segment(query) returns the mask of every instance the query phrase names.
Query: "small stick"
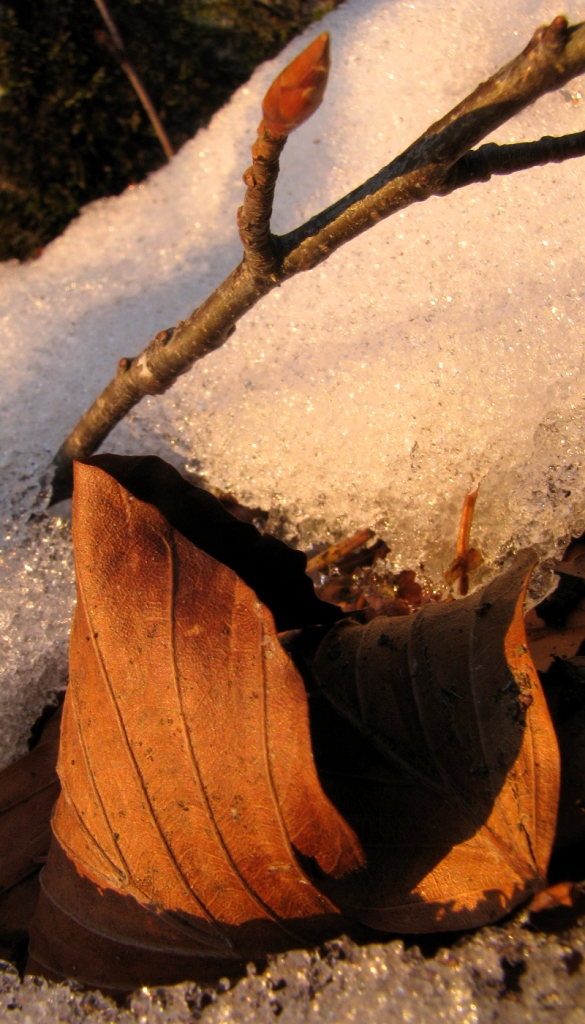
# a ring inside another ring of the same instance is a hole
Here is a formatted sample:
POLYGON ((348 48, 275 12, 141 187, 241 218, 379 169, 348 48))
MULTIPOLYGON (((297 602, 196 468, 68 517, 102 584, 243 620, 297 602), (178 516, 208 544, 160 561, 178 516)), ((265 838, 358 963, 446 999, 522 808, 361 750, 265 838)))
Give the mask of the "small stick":
POLYGON ((270 225, 275 187, 279 172, 279 158, 289 134, 312 115, 321 102, 326 87, 330 65, 329 34, 324 32, 293 60, 273 82, 263 100, 263 118, 258 129, 258 137, 252 148, 253 163, 242 176, 247 188, 243 205, 238 211, 237 220, 241 239, 244 246, 244 260, 254 276, 260 280, 278 281, 279 262, 276 237, 271 234, 270 225))
POLYGON ((489 143, 469 152, 454 165, 437 194, 444 196, 459 188, 475 183, 489 181, 492 175, 504 175, 553 162, 561 162, 585 155, 585 131, 559 137, 545 136, 537 141, 504 145, 489 143))
POLYGON ((113 45, 112 49, 120 64, 130 81, 148 116, 168 160, 174 155, 174 150, 149 96, 147 91, 126 52, 123 41, 110 13, 105 0, 94 0, 107 27, 113 45))
POLYGON ((465 497, 459 527, 455 559, 444 574, 446 582, 451 583, 459 582, 459 594, 464 597, 469 591, 469 573, 479 566, 484 559, 479 549, 469 548, 470 535, 474 512, 480 485, 476 485, 465 497))
POLYGON ((252 148, 253 163, 242 176, 247 188, 243 205, 238 209, 237 220, 240 238, 244 246, 245 259, 252 273, 259 278, 271 277, 277 272, 278 262, 273 236, 270 230, 270 224, 275 187, 279 171, 279 158, 288 136, 275 137, 271 134, 263 119, 258 129, 258 137, 252 148))
POLYGON ((459 528, 456 551, 456 556, 462 558, 466 556, 469 551, 469 546, 471 527, 476 503, 480 485, 476 485, 465 497, 459 528))
POLYGON ((308 560, 306 568, 307 573, 318 571, 338 561, 346 555, 360 547, 373 537, 375 532, 370 529, 366 528, 359 531, 350 537, 328 547, 308 560))

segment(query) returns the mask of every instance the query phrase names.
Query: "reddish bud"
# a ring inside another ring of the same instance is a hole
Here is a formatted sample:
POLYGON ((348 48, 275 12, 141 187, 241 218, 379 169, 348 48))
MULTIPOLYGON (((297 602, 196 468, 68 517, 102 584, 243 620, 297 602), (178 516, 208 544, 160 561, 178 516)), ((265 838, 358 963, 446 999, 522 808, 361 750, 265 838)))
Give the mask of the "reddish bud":
POLYGON ((327 82, 330 63, 329 50, 329 34, 325 32, 319 36, 286 67, 274 81, 265 96, 263 103, 263 114, 265 125, 272 135, 286 136, 311 116, 321 103, 327 82))

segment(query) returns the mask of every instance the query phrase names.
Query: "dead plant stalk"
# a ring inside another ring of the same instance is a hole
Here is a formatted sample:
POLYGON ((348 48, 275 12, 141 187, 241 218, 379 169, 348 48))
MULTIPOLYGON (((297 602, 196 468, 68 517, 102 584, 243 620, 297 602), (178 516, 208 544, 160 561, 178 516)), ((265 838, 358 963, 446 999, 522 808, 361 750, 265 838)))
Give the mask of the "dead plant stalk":
POLYGON ((147 91, 134 66, 127 54, 125 46, 105 0, 94 0, 108 30, 109 36, 109 46, 132 85, 151 123, 167 159, 171 159, 174 153, 171 143, 147 91))

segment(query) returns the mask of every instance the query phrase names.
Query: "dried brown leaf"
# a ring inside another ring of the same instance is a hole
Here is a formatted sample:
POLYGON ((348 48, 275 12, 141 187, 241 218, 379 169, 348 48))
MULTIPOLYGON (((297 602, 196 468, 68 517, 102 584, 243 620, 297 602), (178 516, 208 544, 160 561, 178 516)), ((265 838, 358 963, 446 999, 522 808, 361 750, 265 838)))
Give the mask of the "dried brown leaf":
POLYGON ((50 838, 50 818, 52 809, 59 792, 59 781, 55 769, 57 758, 61 714, 59 709, 46 724, 40 739, 32 751, 0 772, 0 939, 14 931, 26 931, 35 908, 38 895, 37 875, 48 853, 50 838))
POLYGON ((347 621, 333 627, 319 646, 314 666, 322 694, 341 716, 335 729, 331 722, 326 740, 318 719, 327 713, 314 702, 314 750, 325 790, 361 839, 367 858, 367 870, 340 882, 323 880, 320 887, 347 914, 374 928, 411 932, 462 929, 494 921, 544 885, 555 829, 560 773, 558 747, 539 679, 526 648, 522 606, 535 555, 529 550, 520 554, 511 568, 484 589, 459 602, 431 604, 408 618, 377 618, 365 626, 347 621))
MULTIPOLYGON (((509 571, 466 600, 431 604, 405 618, 378 617, 364 626, 352 620, 289 634, 287 649, 299 643, 314 666, 320 688, 311 695, 311 734, 304 685, 293 663, 278 641, 272 615, 235 571, 209 554, 227 552, 251 575, 259 551, 267 570, 263 581, 284 618, 318 622, 324 608, 297 580, 300 561, 291 572, 296 598, 284 611, 269 557, 254 532, 229 518, 217 526, 214 509, 156 461, 102 457, 78 465, 73 520, 78 592, 71 646, 71 681, 66 701, 59 768, 63 788, 53 819, 54 836, 32 933, 29 969, 119 991, 145 984, 238 975, 249 959, 331 937, 355 921, 382 931, 418 932, 469 928, 497 919, 543 886, 554 835, 559 787, 559 753, 546 702, 526 644, 522 607, 535 554, 524 551, 509 571), (187 536, 201 538, 209 552, 194 547, 187 536)), ((414 574, 403 573, 396 585, 416 599, 414 574)))
POLYGON ((42 893, 32 930, 30 968, 117 990, 142 984, 237 973, 249 958, 331 936, 343 926, 338 908, 310 882, 296 855, 312 859, 335 878, 362 865, 363 857, 356 836, 323 793, 312 759, 306 695, 300 676, 278 642, 272 616, 235 572, 196 548, 151 505, 139 500, 97 464, 76 464, 73 527, 78 596, 71 637, 69 686, 65 702, 58 768, 62 789, 53 818, 54 841, 42 881, 42 893))

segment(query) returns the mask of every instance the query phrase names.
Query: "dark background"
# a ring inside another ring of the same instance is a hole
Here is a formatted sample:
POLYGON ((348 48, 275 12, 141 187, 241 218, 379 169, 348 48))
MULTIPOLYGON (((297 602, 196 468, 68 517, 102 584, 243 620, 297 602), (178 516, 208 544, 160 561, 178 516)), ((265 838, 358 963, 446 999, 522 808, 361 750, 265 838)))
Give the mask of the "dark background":
MULTIPOLYGON (((166 162, 161 146, 129 81, 109 46, 104 23, 93 0, 21 0, 0 4, 0 259, 36 257, 50 240, 61 233, 83 204, 99 197, 116 194, 166 162)), ((342 0, 108 0, 108 6, 129 54, 159 114, 175 151, 204 124, 260 62, 277 54, 292 36, 338 4, 342 0)))

